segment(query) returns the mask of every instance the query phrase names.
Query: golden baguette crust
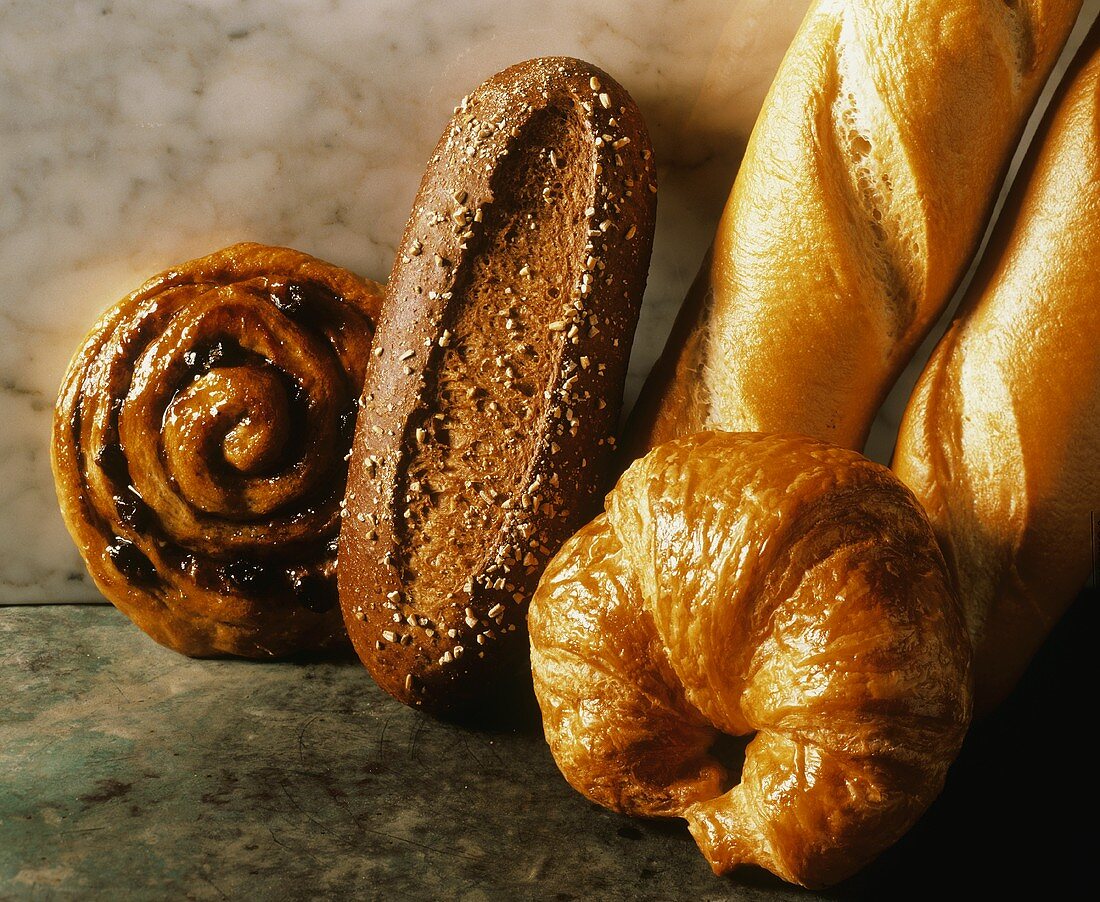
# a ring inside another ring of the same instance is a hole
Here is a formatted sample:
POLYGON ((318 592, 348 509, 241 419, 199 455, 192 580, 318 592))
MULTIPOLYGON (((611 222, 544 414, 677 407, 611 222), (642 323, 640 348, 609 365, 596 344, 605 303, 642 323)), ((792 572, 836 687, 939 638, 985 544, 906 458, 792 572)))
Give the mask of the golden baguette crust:
POLYGON ((395 262, 363 392, 341 537, 340 594, 348 630, 360 656, 381 686, 405 703, 440 710, 458 708, 526 678, 526 606, 546 561, 590 513, 605 487, 628 359, 647 274, 655 217, 654 165, 645 123, 626 91, 604 72, 577 59, 545 58, 522 63, 495 75, 459 105, 427 168, 395 262))
POLYGON ((941 554, 923 511, 889 470, 854 453, 801 436, 701 433, 663 445, 630 467, 607 498, 607 512, 579 531, 548 566, 530 607, 532 667, 548 743, 566 779, 587 797, 616 810, 643 816, 683 816, 716 873, 755 863, 792 882, 819 886, 848 876, 897 839, 938 794, 970 720, 969 647, 941 554), (752 738, 738 783, 710 753, 719 732, 752 738))
POLYGON ((1064 0, 959 3, 954 0, 823 2, 811 8, 781 67, 758 120, 709 254, 680 314, 679 321, 639 400, 626 435, 627 453, 636 457, 661 442, 711 425, 746 431, 795 431, 859 450, 882 399, 954 291, 976 248, 1003 175, 1026 119, 1082 5, 1064 0))
POLYGON ((381 286, 295 250, 242 242, 155 276, 106 312, 72 359, 56 405, 51 458, 61 512, 95 582, 104 595, 157 642, 191 656, 236 655, 261 658, 347 645, 336 597, 336 537, 357 399, 382 298, 381 286))
POLYGON ((981 712, 992 708, 1011 690, 1041 642, 1086 582, 1092 562, 1091 515, 1100 511, 1100 108, 1100 28, 1093 27, 1034 141, 972 288, 922 374, 904 416, 892 467, 926 507, 954 575, 974 648, 976 703, 981 712))

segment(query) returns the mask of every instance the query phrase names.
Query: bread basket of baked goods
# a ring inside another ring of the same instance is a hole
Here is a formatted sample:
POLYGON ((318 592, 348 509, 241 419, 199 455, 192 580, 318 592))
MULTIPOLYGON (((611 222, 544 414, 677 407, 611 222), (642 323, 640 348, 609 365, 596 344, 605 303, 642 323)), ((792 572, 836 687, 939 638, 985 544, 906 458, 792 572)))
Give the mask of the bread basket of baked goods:
MULTIPOLYGON (((439 122, 384 284, 291 248, 245 241, 168 268, 104 311, 72 358, 57 397, 50 449, 57 496, 67 527, 99 592, 156 642, 189 658, 344 659, 384 707, 460 731, 486 721, 517 724, 534 709, 558 784, 623 817, 669 822, 666 834, 698 845, 714 895, 731 892, 755 869, 808 889, 844 883, 905 837, 939 796, 973 723, 995 714, 1093 573, 1100 485, 1100 33, 1074 1, 815 0, 781 43, 739 161, 706 190, 726 201, 697 273, 665 331, 647 316, 661 254, 662 153, 643 112, 660 104, 632 97, 634 72, 550 52, 502 68, 479 84, 455 82, 450 118, 439 122), (872 461, 867 440, 888 396, 903 411, 889 463, 872 461), (644 373, 632 348, 664 346, 644 373)), ((702 92, 729 104, 740 69, 710 71, 702 92)), ((739 53, 735 23, 721 23, 727 56, 739 53)), ((793 24, 807 4, 779 4, 793 24)))

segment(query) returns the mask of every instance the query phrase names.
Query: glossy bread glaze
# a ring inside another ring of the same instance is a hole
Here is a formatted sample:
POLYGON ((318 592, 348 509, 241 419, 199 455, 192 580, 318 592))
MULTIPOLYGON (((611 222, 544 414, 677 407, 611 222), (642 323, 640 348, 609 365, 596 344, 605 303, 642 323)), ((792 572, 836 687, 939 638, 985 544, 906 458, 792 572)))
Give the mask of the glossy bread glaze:
POLYGON ((953 572, 973 645, 977 709, 991 709, 1012 689, 1040 644, 1086 582, 1094 560, 1092 517, 1100 516, 1100 148, 1100 29, 1094 27, 1054 102, 1022 168, 977 277, 921 377, 904 416, 892 467, 926 508, 953 572))
POLYGON ((765 867, 786 880, 810 886, 832 883, 849 875, 905 833, 938 793, 970 719, 969 648, 941 555, 922 510, 888 470, 849 451, 796 435, 702 433, 665 444, 631 466, 608 497, 606 512, 576 534, 550 563, 531 604, 532 666, 547 739, 562 772, 574 787, 601 805, 635 815, 684 817, 713 869, 720 874, 747 863, 765 867), (739 784, 710 752, 719 734, 751 736, 739 784))
POLYGON ((633 413, 625 443, 631 459, 669 439, 711 427, 748 431, 793 431, 859 450, 885 394, 949 299, 973 255, 1022 128, 1077 16, 1081 3, 1062 0, 999 2, 821 0, 812 7, 782 64, 752 136, 709 254, 633 413))
POLYGON ((156 641, 189 655, 273 656, 345 643, 335 586, 336 539, 356 404, 381 300, 381 287, 295 250, 241 243, 158 275, 106 312, 73 358, 57 402, 51 459, 63 516, 98 588, 156 641))

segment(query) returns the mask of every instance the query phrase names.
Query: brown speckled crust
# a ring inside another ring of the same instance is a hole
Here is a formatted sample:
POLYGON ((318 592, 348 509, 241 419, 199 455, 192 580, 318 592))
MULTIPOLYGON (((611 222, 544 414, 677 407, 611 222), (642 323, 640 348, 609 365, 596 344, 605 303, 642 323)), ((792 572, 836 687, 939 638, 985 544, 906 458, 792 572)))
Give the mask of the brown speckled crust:
POLYGON ((948 302, 976 251, 1007 166, 1031 109, 1079 14, 1080 0, 1019 0, 1015 2, 852 0, 813 3, 780 68, 754 129, 711 247, 660 359, 651 371, 625 432, 624 464, 669 439, 706 429, 802 433, 860 450, 882 400, 948 302))
POLYGON ((607 512, 579 531, 549 564, 529 610, 532 668, 548 743, 563 774, 582 793, 609 808, 639 816, 682 816, 717 874, 754 863, 794 883, 818 887, 847 877, 904 834, 936 796, 961 743, 970 718, 969 646, 943 561, 925 514, 889 470, 849 451, 799 435, 703 433, 663 445, 632 466, 608 496, 607 512), (737 786, 710 752, 718 733, 752 737, 737 786))
POLYGON ((360 656, 382 688, 408 704, 439 710, 460 708, 526 678, 526 607, 543 567, 562 541, 587 519, 606 481, 630 350, 650 258, 656 199, 654 165, 645 124, 626 91, 600 69, 569 57, 530 60, 497 74, 459 104, 428 165, 395 262, 363 394, 341 533, 340 595, 348 631, 360 656))
POLYGON ((336 535, 356 405, 382 297, 381 286, 294 250, 242 243, 159 274, 105 313, 72 360, 57 400, 51 460, 63 516, 96 584, 106 597, 158 642, 191 656, 237 655, 262 659, 345 644, 335 585, 336 535))
POLYGON ((919 380, 904 415, 892 467, 925 507, 953 572, 974 650, 976 709, 980 715, 997 706, 1012 689, 1042 642, 1085 584, 1094 563, 1093 518, 1100 513, 1100 219, 1100 27, 1093 26, 1033 142, 970 291, 919 380))

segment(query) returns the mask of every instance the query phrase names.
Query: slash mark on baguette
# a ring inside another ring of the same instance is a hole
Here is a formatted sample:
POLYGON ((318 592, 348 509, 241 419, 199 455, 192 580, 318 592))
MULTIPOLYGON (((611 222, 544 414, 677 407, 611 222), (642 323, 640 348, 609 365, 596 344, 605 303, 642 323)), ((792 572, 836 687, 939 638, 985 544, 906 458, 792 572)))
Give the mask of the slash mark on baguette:
POLYGON ((912 328, 924 291, 925 229, 919 191, 897 132, 897 125, 882 101, 867 61, 856 53, 862 43, 844 32, 855 27, 850 16, 846 16, 839 30, 835 60, 835 81, 826 125, 847 200, 847 216, 853 227, 853 236, 864 245, 864 252, 852 258, 867 261, 865 277, 881 287, 886 331, 893 348, 912 328))
POLYGON ((1017 90, 1021 89, 1024 76, 1034 69, 1037 58, 1033 25, 1027 17, 1027 10, 1021 9, 1018 0, 1003 0, 1009 35, 1010 46, 1014 61, 1014 82, 1017 90))

